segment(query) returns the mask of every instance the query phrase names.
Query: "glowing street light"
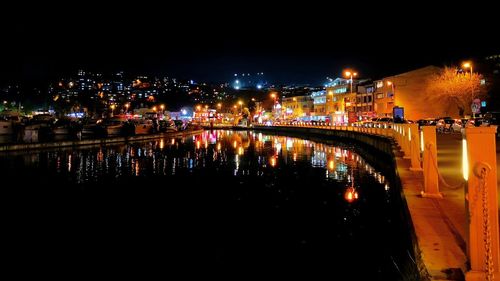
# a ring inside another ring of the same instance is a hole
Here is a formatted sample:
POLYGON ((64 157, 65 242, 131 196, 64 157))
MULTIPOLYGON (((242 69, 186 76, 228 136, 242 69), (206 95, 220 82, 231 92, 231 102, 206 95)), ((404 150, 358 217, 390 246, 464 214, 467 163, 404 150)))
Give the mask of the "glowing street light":
POLYGON ((165 107, 163 104, 161 105, 160 106, 161 110, 163 111, 165 107))
POLYGON ((348 70, 349 71, 345 71, 344 73, 346 77, 350 78, 350 91, 352 94, 352 87, 353 81, 353 77, 355 77, 359 74, 357 72, 353 72, 348 70))
MULTIPOLYGON (((464 62, 462 65, 464 69, 470 68, 470 79, 472 82, 473 68, 472 63, 468 61, 469 62, 464 62)), ((473 88, 471 84, 471 96, 473 100, 474 98, 474 86, 473 88)), ((475 112, 473 112, 473 118, 475 118, 475 112)))
POLYGON ((221 109, 222 105, 223 104, 219 103, 217 105, 218 109, 221 109))
POLYGON ((387 81, 386 84, 391 87, 393 98, 395 95, 395 83, 391 81, 387 81))
POLYGON ((199 105, 197 105, 196 108, 197 111, 200 111, 201 110, 201 106, 199 105))
POLYGON ((472 77, 473 70, 472 63, 470 62, 464 62, 462 66, 463 66, 464 69, 466 69, 470 68, 470 71, 472 77))
POLYGON ((240 101, 238 101, 238 103, 240 106, 241 111, 242 111, 242 107, 243 103, 240 99, 240 101))

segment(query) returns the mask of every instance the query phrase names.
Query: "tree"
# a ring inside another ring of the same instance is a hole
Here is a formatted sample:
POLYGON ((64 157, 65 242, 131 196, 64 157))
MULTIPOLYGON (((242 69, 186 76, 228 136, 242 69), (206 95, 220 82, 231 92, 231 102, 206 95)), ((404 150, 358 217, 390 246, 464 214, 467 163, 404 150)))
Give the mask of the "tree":
POLYGON ((463 72, 454 67, 445 67, 442 72, 431 77, 429 82, 427 91, 435 102, 449 103, 457 106, 460 115, 468 114, 472 114, 471 105, 473 100, 477 98, 480 99, 486 97, 486 89, 484 85, 481 85, 482 75, 475 73, 463 72))

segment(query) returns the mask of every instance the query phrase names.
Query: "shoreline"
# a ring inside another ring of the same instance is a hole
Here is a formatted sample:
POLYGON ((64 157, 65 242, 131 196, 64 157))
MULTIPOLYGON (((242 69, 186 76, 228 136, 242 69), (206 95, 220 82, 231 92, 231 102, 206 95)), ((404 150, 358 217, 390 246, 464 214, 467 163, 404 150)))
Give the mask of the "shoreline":
POLYGON ((0 152, 5 152, 27 150, 49 149, 67 147, 75 147, 91 145, 103 145, 119 143, 137 142, 142 141, 167 137, 172 138, 184 137, 200 133, 204 131, 203 129, 196 129, 198 130, 193 130, 176 132, 162 133, 147 135, 132 136, 122 137, 113 137, 96 139, 74 140, 55 141, 38 143, 19 143, 0 145, 0 152))

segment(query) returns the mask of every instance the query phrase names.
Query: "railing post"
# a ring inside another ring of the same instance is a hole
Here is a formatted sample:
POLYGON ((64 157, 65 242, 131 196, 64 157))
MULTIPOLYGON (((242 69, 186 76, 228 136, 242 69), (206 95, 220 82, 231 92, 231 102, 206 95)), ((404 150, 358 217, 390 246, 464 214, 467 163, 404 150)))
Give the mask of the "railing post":
POLYGON ((420 159, 420 136, 418 128, 418 124, 410 124, 408 125, 409 135, 411 138, 410 143, 409 141, 410 149, 411 165, 410 170, 415 171, 422 171, 420 159))
POLYGON ((436 126, 422 126, 424 143, 423 162, 424 189, 421 193, 422 197, 433 198, 441 198, 444 196, 439 192, 438 177, 437 150, 436 131, 436 126))
POLYGON ((499 231, 498 208, 497 174, 496 151, 496 134, 497 126, 489 127, 474 127, 465 129, 465 136, 462 141, 463 155, 463 172, 464 178, 467 182, 466 188, 467 212, 469 216, 468 225, 468 236, 467 251, 470 264, 470 270, 466 274, 466 281, 498 280, 500 277, 499 262, 499 231))
POLYGON ((400 137, 401 137, 400 129, 400 125, 398 124, 396 125, 394 125, 394 136, 396 141, 401 148, 402 146, 401 141, 400 137))
POLYGON ((404 151, 404 159, 410 159, 409 139, 411 138, 409 135, 409 128, 408 124, 403 124, 402 126, 401 124, 402 134, 401 142, 403 153, 404 151))

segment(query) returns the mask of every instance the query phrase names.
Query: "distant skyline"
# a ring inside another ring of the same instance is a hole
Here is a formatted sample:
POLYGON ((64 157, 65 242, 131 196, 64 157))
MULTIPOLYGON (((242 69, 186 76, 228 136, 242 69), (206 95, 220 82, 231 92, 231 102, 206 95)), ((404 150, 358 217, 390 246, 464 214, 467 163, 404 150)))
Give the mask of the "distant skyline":
POLYGON ((224 82, 231 78, 233 73, 248 72, 265 72, 270 82, 321 84, 327 76, 340 76, 343 68, 356 68, 361 77, 377 78, 429 65, 447 65, 474 57, 481 57, 500 52, 500 46, 496 37, 499 27, 493 15, 483 14, 473 21, 458 19, 456 14, 441 14, 437 11, 426 11, 425 17, 386 12, 392 16, 371 17, 370 10, 357 13, 358 20, 354 24, 346 17, 331 18, 321 11, 287 7, 279 13, 274 13, 254 7, 237 12, 216 14, 218 7, 208 6, 193 11, 186 7, 186 18, 172 10, 156 11, 153 6, 139 13, 131 13, 130 7, 99 8, 97 14, 94 6, 72 9, 68 7, 56 7, 46 14, 34 11, 20 11, 16 18, 2 25, 6 49, 1 52, 0 82, 40 83, 63 76, 74 75, 79 68, 103 72, 125 71, 129 73, 164 75, 202 81, 224 82))

